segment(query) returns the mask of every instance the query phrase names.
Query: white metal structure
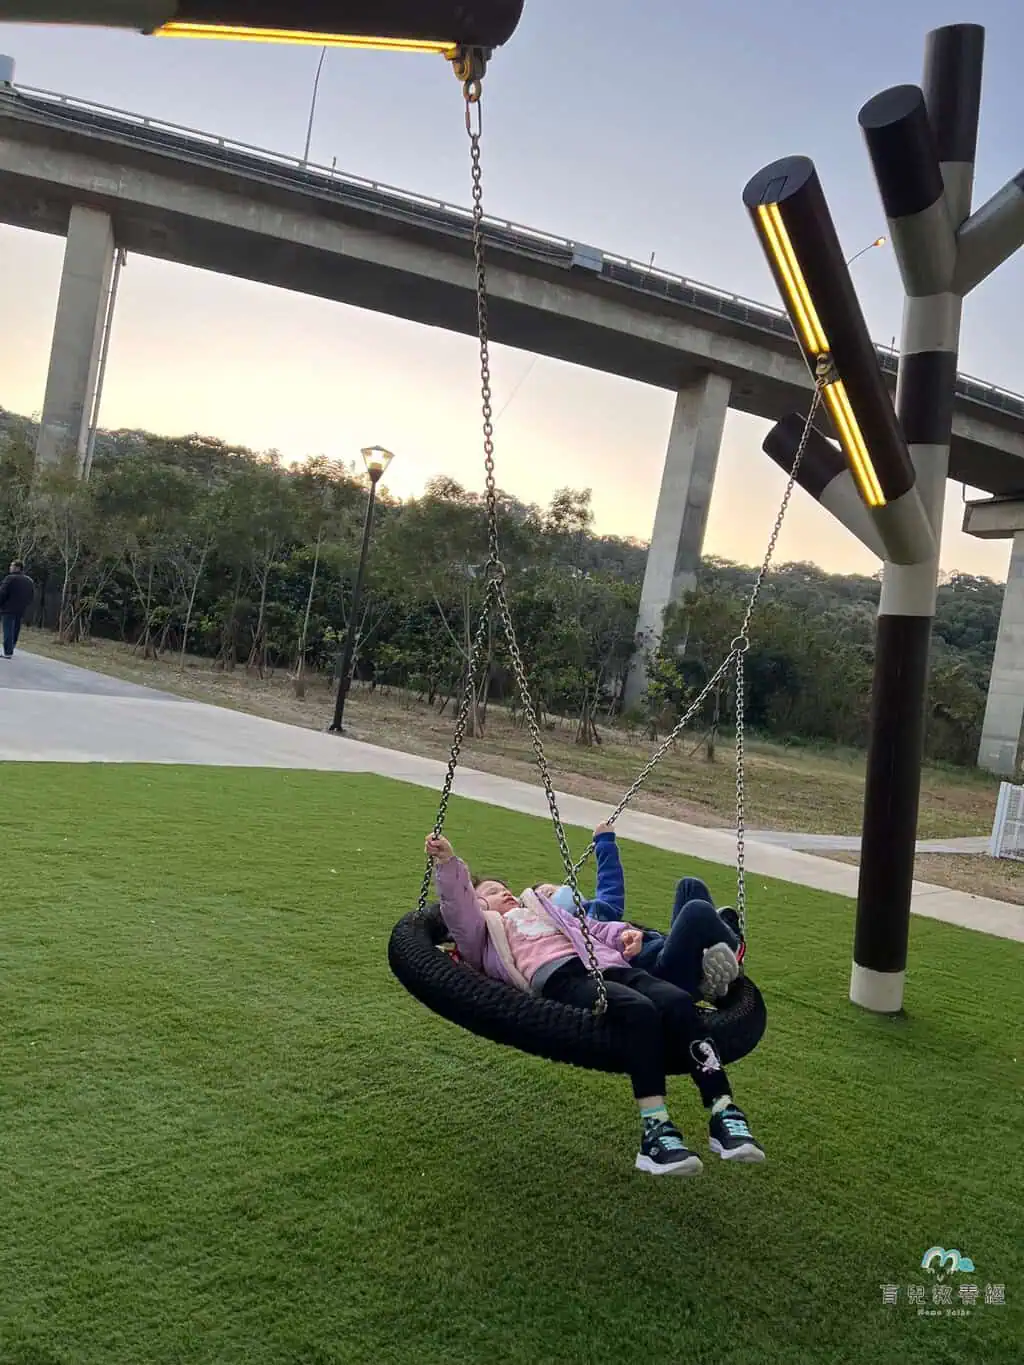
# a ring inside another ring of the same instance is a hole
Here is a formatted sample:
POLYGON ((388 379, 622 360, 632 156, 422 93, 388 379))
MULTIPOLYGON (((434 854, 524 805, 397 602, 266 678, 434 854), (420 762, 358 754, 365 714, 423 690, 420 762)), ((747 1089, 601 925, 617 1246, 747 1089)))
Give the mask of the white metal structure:
POLYGON ((997 858, 1008 858, 1024 862, 1024 786, 1016 785, 1003 781, 1000 787, 990 844, 990 856, 997 858))

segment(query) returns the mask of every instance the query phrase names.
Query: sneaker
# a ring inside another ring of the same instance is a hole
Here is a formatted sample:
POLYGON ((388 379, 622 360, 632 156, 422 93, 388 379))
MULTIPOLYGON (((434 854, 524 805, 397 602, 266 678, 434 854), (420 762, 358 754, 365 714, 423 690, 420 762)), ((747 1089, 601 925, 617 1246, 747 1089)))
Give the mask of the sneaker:
POLYGON ((748 1163, 760 1163, 766 1159, 764 1150, 751 1134, 745 1115, 736 1105, 732 1104, 712 1116, 709 1125, 709 1147, 724 1160, 748 1163))
POLYGON ((681 1134, 669 1120, 646 1129, 635 1162, 636 1169, 654 1175, 697 1175, 704 1169, 699 1155, 687 1148, 681 1134))
POLYGON ((741 930, 737 911, 731 907, 725 907, 717 912, 724 923, 739 940, 739 946, 735 951, 736 960, 742 965, 745 956, 746 944, 741 930))
POLYGON ((702 961, 702 979, 700 985, 700 995, 709 1000, 713 1000, 723 998, 740 973, 739 961, 736 953, 725 943, 718 943, 705 950, 702 961))

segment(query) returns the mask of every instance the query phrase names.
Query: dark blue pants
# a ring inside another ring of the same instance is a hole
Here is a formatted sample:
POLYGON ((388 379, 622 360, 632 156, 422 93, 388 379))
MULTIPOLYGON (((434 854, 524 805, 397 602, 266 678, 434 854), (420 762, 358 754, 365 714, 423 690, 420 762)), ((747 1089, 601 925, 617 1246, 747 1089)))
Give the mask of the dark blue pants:
POLYGON ((2 617, 3 652, 8 658, 13 655, 20 633, 22 620, 21 616, 5 612, 2 617))
POLYGON ((717 914, 709 889, 699 878, 686 877, 677 884, 670 927, 667 935, 649 934, 641 951, 633 961, 637 967, 673 984, 693 995, 697 995, 703 973, 703 953, 716 943, 725 943, 735 951, 739 946, 739 940, 717 914))

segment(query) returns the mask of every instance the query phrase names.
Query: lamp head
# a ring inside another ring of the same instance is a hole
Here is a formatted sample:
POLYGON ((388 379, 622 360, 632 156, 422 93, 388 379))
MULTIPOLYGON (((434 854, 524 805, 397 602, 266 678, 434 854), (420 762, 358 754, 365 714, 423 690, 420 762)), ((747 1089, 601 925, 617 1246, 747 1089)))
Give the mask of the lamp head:
POLYGON ((369 478, 374 485, 381 479, 394 457, 393 453, 379 446, 365 447, 361 452, 369 478))
POLYGON ((913 467, 890 399, 813 162, 799 155, 778 161, 760 170, 746 185, 743 196, 791 320, 798 343, 813 374, 828 373, 822 396, 864 503, 878 509, 911 489, 915 479, 913 467))

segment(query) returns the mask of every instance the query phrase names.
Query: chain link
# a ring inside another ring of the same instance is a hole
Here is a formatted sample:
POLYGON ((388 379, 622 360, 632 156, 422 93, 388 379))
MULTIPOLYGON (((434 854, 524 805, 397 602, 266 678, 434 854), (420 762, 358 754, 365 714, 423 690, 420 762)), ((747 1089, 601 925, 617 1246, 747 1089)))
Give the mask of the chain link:
POLYGON ((476 280, 476 296, 480 365, 483 445, 485 460, 485 487, 488 533, 488 570, 493 574, 503 574, 499 551, 496 509, 495 453, 490 361, 487 272, 483 233, 483 199, 481 149, 482 118, 480 99, 480 82, 467 81, 464 88, 466 103, 466 125, 470 141, 472 186, 473 243, 476 280))
POLYGON ((745 938, 746 922, 745 825, 745 717, 746 695, 745 659, 750 643, 749 635, 751 620, 773 557, 813 426, 813 422, 822 398, 827 375, 825 367, 819 362, 814 391, 785 491, 764 558, 749 597, 739 636, 734 639, 732 652, 735 660, 735 794, 737 852, 736 861, 737 886, 736 911, 741 936, 745 938))
MULTIPOLYGON (((466 681, 458 710, 446 775, 440 798, 433 831, 433 838, 439 838, 443 832, 449 801, 470 711, 476 700, 478 671, 488 638, 496 581, 492 579, 488 583, 484 606, 481 613, 467 663, 466 681)), ((429 897, 433 868, 432 860, 427 857, 418 904, 421 913, 425 908, 429 897)))
MULTIPOLYGON (((605 822, 613 825, 645 783, 650 774, 677 740, 679 736, 699 710, 703 703, 725 675, 733 663, 734 653, 730 652, 670 733, 650 758, 605 822)), ((595 848, 592 842, 573 866, 574 873, 578 873, 595 848)))
POLYGON ((497 594, 499 610, 520 696, 548 805, 566 876, 566 884, 571 888, 575 913, 578 918, 588 957, 588 968, 597 986, 598 994, 594 1012, 599 1015, 604 1013, 607 1007, 607 991, 597 960, 586 918, 585 908, 577 885, 576 872, 561 819, 524 664, 520 653, 504 588, 499 585, 497 594))

